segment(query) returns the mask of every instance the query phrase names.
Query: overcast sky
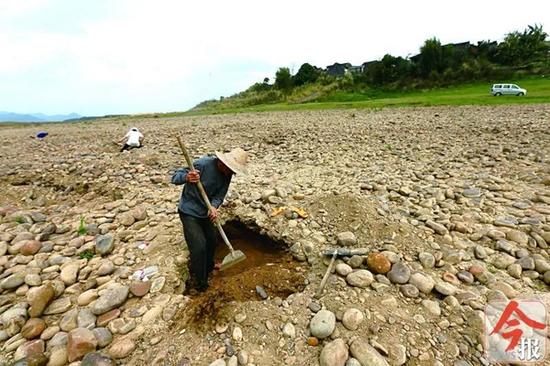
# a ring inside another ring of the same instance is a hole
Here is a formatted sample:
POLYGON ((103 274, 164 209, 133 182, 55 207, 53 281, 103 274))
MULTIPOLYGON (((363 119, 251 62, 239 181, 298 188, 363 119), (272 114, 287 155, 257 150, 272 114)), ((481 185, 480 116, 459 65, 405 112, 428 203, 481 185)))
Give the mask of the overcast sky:
POLYGON ((273 79, 277 67, 288 66, 295 72, 305 61, 321 67, 337 62, 357 64, 382 57, 386 53, 402 57, 415 54, 425 39, 436 35, 443 43, 485 40, 501 40, 506 33, 537 23, 550 33, 550 1, 465 0, 459 1, 321 1, 281 0, 273 1, 243 0, 203 1, 157 0, 0 0, 0 110, 22 113, 42 112, 50 114, 75 112, 84 115, 180 111, 188 109, 203 100, 231 95, 266 77, 273 79))

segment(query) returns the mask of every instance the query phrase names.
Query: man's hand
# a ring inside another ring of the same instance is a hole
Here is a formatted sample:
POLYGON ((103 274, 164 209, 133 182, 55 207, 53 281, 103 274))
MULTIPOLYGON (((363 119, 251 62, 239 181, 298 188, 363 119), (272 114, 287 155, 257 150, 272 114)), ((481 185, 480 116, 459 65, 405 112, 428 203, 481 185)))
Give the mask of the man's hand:
POLYGON ((215 207, 212 207, 208 213, 208 215, 212 223, 213 221, 213 224, 216 220, 218 215, 217 210, 215 207))
POLYGON ((187 182, 195 184, 199 182, 200 180, 200 172, 197 170, 193 171, 191 171, 187 173, 186 180, 187 182))

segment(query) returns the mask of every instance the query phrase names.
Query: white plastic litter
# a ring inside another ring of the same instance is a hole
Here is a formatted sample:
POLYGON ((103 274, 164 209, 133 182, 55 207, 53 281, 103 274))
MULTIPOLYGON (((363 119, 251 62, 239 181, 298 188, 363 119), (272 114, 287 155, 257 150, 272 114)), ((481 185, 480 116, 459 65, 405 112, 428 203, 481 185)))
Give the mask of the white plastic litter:
POLYGON ((145 250, 143 249, 147 248, 148 244, 145 242, 140 242, 137 244, 137 248, 141 250, 145 250))
POLYGON ((155 274, 158 273, 158 266, 150 266, 143 269, 138 270, 133 273, 131 277, 132 280, 147 281, 155 274))

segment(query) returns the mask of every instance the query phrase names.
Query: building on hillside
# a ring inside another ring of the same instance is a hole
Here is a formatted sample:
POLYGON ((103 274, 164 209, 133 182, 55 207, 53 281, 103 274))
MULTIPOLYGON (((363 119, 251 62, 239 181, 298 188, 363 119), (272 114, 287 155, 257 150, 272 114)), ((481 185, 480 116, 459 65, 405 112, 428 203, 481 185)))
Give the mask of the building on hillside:
POLYGON ((366 72, 367 69, 373 64, 378 62, 377 60, 373 60, 373 61, 364 62, 361 66, 361 72, 366 72))
POLYGON ((336 76, 344 76, 349 68, 352 66, 350 63, 333 63, 335 64, 326 67, 326 71, 329 75, 336 76))
POLYGON ((354 74, 362 73, 363 69, 363 66, 361 65, 359 66, 350 66, 347 70, 347 72, 354 74))

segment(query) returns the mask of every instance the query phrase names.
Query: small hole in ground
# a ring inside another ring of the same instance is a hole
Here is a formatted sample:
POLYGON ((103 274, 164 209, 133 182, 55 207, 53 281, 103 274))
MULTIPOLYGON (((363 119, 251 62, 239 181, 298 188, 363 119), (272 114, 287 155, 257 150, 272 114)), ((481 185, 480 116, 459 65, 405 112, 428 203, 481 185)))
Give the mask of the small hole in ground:
MULTIPOLYGON (((230 313, 227 305, 232 301, 241 302, 262 300, 256 291, 256 286, 261 286, 270 298, 277 297, 285 298, 291 294, 303 290, 306 272, 306 267, 293 259, 285 244, 274 240, 251 229, 237 221, 230 221, 223 226, 231 244, 237 250, 241 250, 247 256, 245 260, 223 271, 215 271, 211 277, 209 288, 203 293, 193 296, 183 311, 187 320, 183 323, 190 323, 199 328, 209 328, 218 322, 228 321, 235 315, 230 313)), ((216 261, 221 261, 229 250, 220 238, 216 250, 216 261)))

